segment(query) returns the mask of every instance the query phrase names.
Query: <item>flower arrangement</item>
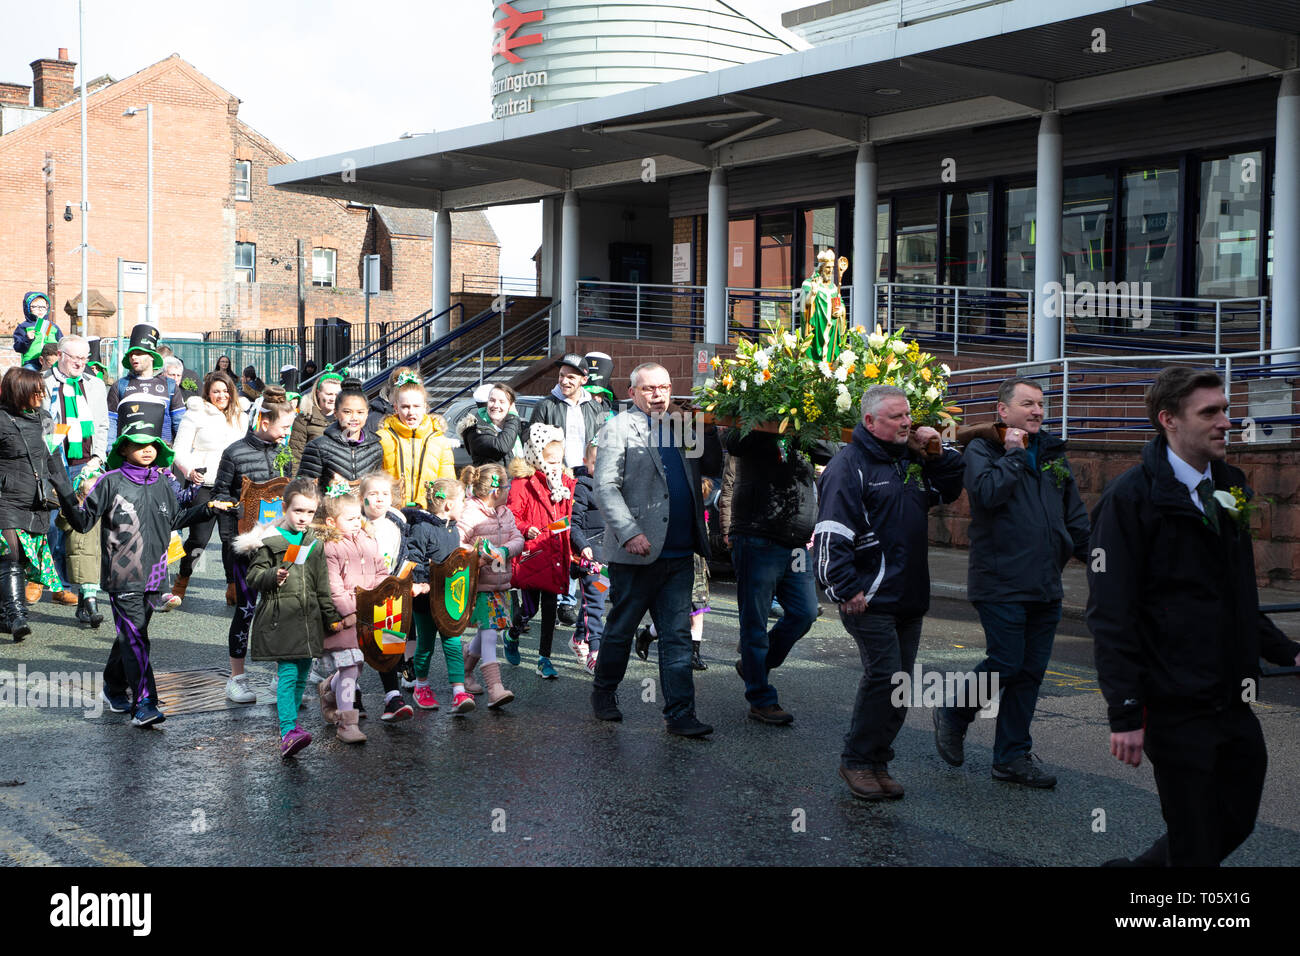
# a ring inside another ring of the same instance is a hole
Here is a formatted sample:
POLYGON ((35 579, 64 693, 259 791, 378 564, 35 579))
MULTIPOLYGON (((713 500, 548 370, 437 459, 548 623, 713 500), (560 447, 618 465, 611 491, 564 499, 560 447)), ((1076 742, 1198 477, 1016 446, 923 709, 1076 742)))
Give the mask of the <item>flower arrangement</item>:
POLYGON ((887 335, 878 327, 869 335, 859 328, 848 329, 843 348, 832 361, 809 359, 812 334, 795 335, 772 321, 759 341, 740 341, 734 359, 713 358, 714 375, 694 392, 698 407, 720 420, 735 422, 745 434, 759 426, 796 440, 806 447, 821 439, 839 440, 859 422, 861 394, 870 386, 885 384, 899 386, 908 397, 914 422, 942 430, 958 421, 959 407, 944 404, 950 368, 903 337, 904 328, 887 335))
MULTIPOLYGON (((1214 491, 1213 496, 1225 513, 1236 521, 1239 530, 1249 532, 1253 538, 1254 534, 1250 527, 1252 515, 1258 510, 1260 500, 1249 494, 1240 486, 1231 486, 1228 491, 1218 490, 1214 491)), ((1267 504, 1271 499, 1262 499, 1267 504)))

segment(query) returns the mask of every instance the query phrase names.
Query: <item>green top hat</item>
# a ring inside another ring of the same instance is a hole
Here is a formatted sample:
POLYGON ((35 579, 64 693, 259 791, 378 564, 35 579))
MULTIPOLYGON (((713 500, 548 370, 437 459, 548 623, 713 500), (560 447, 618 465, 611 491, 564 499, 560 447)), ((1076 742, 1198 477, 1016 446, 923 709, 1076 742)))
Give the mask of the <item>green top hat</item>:
POLYGON ((167 411, 163 404, 153 401, 128 399, 123 401, 118 410, 119 433, 107 458, 107 466, 110 470, 120 467, 123 461, 121 450, 123 442, 128 441, 139 445, 154 444, 158 450, 154 465, 161 468, 170 467, 175 454, 162 438, 163 418, 167 411))
POLYGON ((142 352, 152 357, 153 369, 156 373, 162 370, 164 363, 163 359, 157 351, 159 340, 159 333, 157 328, 147 324, 137 324, 132 330, 129 345, 122 357, 122 367, 125 372, 130 373, 129 355, 133 352, 142 352))

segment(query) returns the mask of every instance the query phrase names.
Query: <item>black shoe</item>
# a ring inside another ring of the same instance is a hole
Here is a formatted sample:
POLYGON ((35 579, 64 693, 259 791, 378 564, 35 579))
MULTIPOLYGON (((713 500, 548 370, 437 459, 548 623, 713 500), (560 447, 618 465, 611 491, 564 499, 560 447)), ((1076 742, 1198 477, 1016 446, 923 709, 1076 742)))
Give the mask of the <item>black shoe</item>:
POLYGON ((666 720, 666 729, 668 733, 689 738, 701 738, 713 733, 713 727, 698 720, 695 715, 691 713, 675 719, 666 720))
POLYGON ((381 715, 381 721, 388 723, 400 722, 413 717, 413 710, 399 693, 386 701, 384 711, 381 715))
POLYGON ((994 779, 1014 783, 1033 788, 1044 789, 1054 788, 1057 778, 1041 769, 1041 761, 1030 752, 1017 758, 1007 765, 993 764, 991 774, 994 779))
POLYGON ((622 714, 617 705, 616 693, 609 691, 602 691, 593 689, 591 697, 592 709, 595 717, 600 720, 617 722, 622 720, 622 714))
POLYGON ((80 623, 89 624, 92 629, 98 629, 103 622, 104 618, 97 608, 97 598, 93 596, 80 595, 75 616, 80 623))
POLYGON ((563 625, 571 627, 575 625, 577 621, 577 611, 575 606, 570 604, 560 604, 557 609, 557 618, 563 625))
POLYGON ((691 669, 695 671, 702 671, 707 670, 707 666, 702 660, 700 656, 700 643, 693 643, 692 653, 690 663, 691 669))
POLYGON ((648 625, 641 627, 638 631, 635 638, 635 651, 638 657, 644 661, 648 660, 648 656, 650 645, 656 639, 651 633, 648 625))
POLYGON ((936 707, 933 711, 933 720, 936 749, 941 757, 949 764, 953 766, 961 766, 964 761, 964 739, 966 728, 957 729, 952 722, 945 716, 943 707, 936 707))

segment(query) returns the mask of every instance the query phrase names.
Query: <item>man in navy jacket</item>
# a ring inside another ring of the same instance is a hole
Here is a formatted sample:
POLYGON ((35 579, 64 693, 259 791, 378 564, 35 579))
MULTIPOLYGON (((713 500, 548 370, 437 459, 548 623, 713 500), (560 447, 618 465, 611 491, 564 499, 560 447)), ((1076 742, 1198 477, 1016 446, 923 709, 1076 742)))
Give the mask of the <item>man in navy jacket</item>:
POLYGON ((913 430, 906 392, 890 385, 868 387, 862 398, 862 422, 854 429, 852 441, 833 458, 820 479, 818 520, 814 532, 814 561, 817 577, 828 598, 839 605, 841 620, 858 645, 864 669, 839 769, 854 796, 869 800, 903 797, 903 787, 889 775, 887 764, 895 756, 891 745, 906 717, 906 708, 892 703, 893 674, 911 672, 918 649, 922 620, 929 606, 927 511, 934 505, 955 500, 961 494, 964 469, 962 454, 949 448, 929 459, 921 451, 939 433, 926 425, 913 430))

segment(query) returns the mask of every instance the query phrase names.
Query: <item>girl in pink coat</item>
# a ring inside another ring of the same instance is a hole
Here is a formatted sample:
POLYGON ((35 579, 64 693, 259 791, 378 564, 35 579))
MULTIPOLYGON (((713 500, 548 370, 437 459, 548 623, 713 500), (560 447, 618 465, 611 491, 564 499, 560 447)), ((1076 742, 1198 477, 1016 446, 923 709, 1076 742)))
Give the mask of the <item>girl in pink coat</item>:
POLYGON ((471 660, 482 661, 481 670, 489 698, 488 708, 496 708, 513 700, 513 694, 502 685, 496 651, 498 633, 510 627, 511 612, 509 595, 512 559, 523 551, 525 541, 507 504, 507 480, 505 472, 497 463, 464 468, 460 477, 468 495, 462 515, 457 524, 464 546, 479 551, 478 593, 471 623, 477 630, 466 655, 466 672, 472 670, 471 660))

